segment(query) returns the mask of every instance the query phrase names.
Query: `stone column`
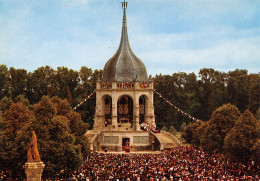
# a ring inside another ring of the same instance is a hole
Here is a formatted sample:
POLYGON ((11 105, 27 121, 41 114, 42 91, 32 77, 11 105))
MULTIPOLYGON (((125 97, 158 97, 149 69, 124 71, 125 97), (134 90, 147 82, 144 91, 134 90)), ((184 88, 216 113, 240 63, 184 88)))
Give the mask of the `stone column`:
POLYGON ((146 110, 145 117, 146 122, 151 125, 156 126, 155 121, 154 109, 153 100, 153 92, 151 89, 149 92, 149 96, 148 98, 146 110))
POLYGON ((96 90, 96 107, 94 119, 94 129, 98 129, 102 127, 104 127, 104 115, 102 109, 103 108, 102 101, 102 94, 101 90, 97 89, 96 90))
POLYGON ((27 179, 27 181, 41 181, 42 173, 45 166, 46 165, 42 163, 44 162, 26 162, 24 166, 25 171, 27 179))
POLYGON ((139 95, 136 91, 135 93, 134 104, 133 106, 134 112, 133 111, 134 117, 134 125, 133 125, 136 131, 140 131, 140 123, 139 118, 140 120, 139 109, 139 95))
POLYGON ((112 90, 113 88, 112 93, 112 125, 111 130, 116 130, 118 129, 117 114, 117 94, 115 88, 116 90, 116 82, 113 82, 112 85, 112 90))

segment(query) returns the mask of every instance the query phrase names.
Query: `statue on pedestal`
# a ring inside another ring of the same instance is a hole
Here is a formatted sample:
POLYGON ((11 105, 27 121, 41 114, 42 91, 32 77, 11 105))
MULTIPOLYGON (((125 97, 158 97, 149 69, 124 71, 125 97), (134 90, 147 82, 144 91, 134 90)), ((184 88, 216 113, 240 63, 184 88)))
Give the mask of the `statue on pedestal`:
POLYGON ((25 172, 26 173, 27 181, 41 181, 42 172, 45 166, 41 161, 37 146, 37 139, 36 135, 34 131, 32 131, 32 138, 30 143, 28 146, 27 159, 28 157, 27 161, 24 166, 25 172))
POLYGON ((37 144, 37 139, 36 135, 34 131, 32 131, 32 139, 28 147, 28 153, 27 151, 28 160, 26 161, 31 162, 41 162, 40 156, 38 151, 37 144))

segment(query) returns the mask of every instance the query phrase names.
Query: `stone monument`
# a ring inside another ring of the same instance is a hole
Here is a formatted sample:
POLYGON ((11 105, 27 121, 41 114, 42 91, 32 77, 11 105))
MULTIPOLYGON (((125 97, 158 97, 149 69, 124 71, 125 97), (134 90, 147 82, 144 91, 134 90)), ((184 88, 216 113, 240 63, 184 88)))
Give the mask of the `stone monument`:
POLYGON ((27 155, 28 159, 24 166, 25 172, 26 173, 27 181, 41 181, 42 172, 45 166, 41 161, 37 146, 37 139, 36 135, 34 131, 32 131, 32 138, 30 143, 28 147, 28 150, 27 155))
POLYGON ((164 149, 168 147, 176 146, 173 136, 168 133, 157 133, 156 128, 154 109, 154 102, 153 98, 154 90, 152 78, 147 76, 147 71, 143 62, 135 55, 130 46, 128 37, 126 9, 127 9, 128 3, 124 1, 122 2, 123 14, 121 40, 118 48, 114 55, 106 62, 102 76, 96 83, 96 106, 93 129, 87 131, 86 135, 89 141, 91 151, 123 151, 125 147, 129 151, 129 145, 131 145, 131 151, 155 151, 164 149))
POLYGON ((127 2, 122 2, 123 14, 121 40, 117 51, 107 62, 104 67, 104 70, 101 79, 96 82, 96 107, 93 130, 87 132, 88 139, 90 140, 90 149, 93 151, 100 151, 105 149, 106 147, 108 151, 121 151, 125 147, 127 143, 131 145, 135 151, 142 150, 151 150, 154 137, 151 133, 141 129, 141 124, 146 123, 156 128, 153 101, 153 83, 152 79, 148 77, 145 65, 134 53, 131 48, 128 38, 127 27, 127 15, 126 17, 127 2))

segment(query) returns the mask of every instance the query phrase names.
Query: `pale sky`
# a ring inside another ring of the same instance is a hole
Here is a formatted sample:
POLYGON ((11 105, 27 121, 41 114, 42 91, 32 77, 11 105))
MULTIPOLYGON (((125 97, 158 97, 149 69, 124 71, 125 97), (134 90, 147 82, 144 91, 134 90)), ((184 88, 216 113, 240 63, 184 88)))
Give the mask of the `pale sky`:
MULTIPOLYGON (((227 72, 237 69, 246 69, 251 73, 260 73, 260 0, 128 0, 127 16, 128 34, 131 47, 134 53, 143 61, 146 66, 148 74, 170 74, 178 72, 197 73, 203 68, 213 68, 217 70, 227 72)), ((123 11, 121 5, 121 0, 0 0, 0 64, 4 64, 9 67, 22 68, 32 72, 39 67, 48 65, 55 69, 61 65, 78 71, 83 65, 93 69, 103 69, 104 65, 115 53, 119 45, 121 33, 123 11)))

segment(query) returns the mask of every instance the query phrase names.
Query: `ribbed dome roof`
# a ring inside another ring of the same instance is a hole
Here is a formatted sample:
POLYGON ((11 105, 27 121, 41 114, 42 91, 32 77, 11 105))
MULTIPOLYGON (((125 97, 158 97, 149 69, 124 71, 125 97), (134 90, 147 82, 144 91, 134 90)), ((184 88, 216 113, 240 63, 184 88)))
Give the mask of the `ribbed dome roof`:
POLYGON ((106 81, 111 82, 115 81, 119 82, 123 82, 146 81, 148 80, 146 68, 142 61, 135 55, 131 49, 128 39, 127 27, 126 10, 126 4, 123 4, 124 11, 123 14, 123 18, 121 40, 119 47, 117 51, 112 58, 109 59, 105 65, 102 77, 102 81, 106 81))

